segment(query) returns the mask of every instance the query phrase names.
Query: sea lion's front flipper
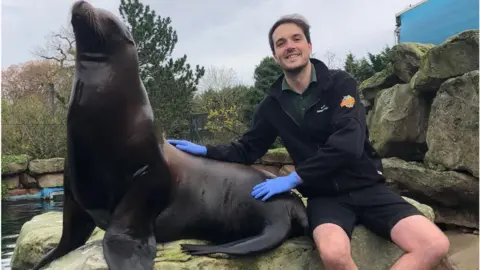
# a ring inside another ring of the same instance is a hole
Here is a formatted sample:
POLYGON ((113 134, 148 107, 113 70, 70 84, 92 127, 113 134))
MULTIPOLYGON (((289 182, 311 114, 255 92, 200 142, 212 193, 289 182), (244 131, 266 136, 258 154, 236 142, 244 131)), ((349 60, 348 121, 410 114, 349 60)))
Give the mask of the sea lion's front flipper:
POLYGON ((153 261, 156 255, 155 220, 159 213, 166 208, 169 202, 168 196, 170 187, 165 179, 161 179, 166 175, 158 173, 158 169, 151 166, 144 166, 132 181, 126 193, 116 208, 113 214, 104 236, 103 242, 104 256, 111 270, 149 269, 153 269, 153 261), (165 197, 158 194, 166 194, 165 197))
MULTIPOLYGON (((65 255, 71 251, 85 244, 96 226, 93 220, 77 203, 74 199, 69 189, 65 187, 64 194, 63 220, 62 235, 58 245, 44 256, 41 261, 36 264, 32 270, 36 270, 52 262, 52 261, 65 255)), ((66 174, 65 177, 69 177, 66 174)))

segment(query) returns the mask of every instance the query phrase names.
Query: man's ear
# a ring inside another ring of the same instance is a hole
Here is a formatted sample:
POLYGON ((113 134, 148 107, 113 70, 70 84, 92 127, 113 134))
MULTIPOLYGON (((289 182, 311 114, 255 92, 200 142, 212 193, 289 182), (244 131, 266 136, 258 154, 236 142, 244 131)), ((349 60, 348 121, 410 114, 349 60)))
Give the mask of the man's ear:
POLYGON ((276 63, 279 64, 279 61, 275 53, 272 54, 272 55, 276 63))

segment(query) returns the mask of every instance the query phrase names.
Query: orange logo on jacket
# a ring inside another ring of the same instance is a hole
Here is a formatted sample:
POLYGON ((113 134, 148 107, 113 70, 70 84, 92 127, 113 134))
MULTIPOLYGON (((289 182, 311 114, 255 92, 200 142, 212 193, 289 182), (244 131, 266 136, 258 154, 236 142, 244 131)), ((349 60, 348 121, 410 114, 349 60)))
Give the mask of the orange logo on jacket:
POLYGON ((355 103, 355 99, 352 96, 348 95, 346 96, 344 96, 341 102, 340 106, 343 107, 351 108, 353 107, 355 103))

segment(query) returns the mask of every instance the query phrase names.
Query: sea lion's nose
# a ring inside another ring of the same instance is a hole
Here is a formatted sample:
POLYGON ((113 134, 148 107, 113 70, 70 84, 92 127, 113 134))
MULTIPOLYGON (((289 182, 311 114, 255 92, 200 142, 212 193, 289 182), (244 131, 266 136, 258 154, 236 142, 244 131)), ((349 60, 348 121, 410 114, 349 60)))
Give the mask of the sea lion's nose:
POLYGON ((86 12, 87 10, 92 8, 92 6, 89 2, 82 0, 75 2, 72 7, 72 17, 80 16, 86 12))
POLYGON ((75 2, 72 7, 71 14, 71 22, 74 28, 85 23, 87 17, 92 15, 91 12, 93 10, 93 6, 89 3, 87 1, 82 0, 75 2))

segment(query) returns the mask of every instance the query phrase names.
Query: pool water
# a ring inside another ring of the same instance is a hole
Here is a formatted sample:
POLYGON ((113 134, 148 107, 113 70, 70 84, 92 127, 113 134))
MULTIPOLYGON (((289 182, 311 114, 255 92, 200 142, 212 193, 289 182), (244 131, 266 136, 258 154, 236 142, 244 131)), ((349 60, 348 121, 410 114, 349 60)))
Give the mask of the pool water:
POLYGON ((56 202, 40 201, 22 201, 8 202, 2 201, 1 223, 1 232, 2 236, 1 243, 2 253, 1 258, 2 264, 0 269, 11 270, 10 263, 19 233, 24 223, 28 221, 35 216, 50 211, 62 211, 63 207, 63 201, 56 202))

